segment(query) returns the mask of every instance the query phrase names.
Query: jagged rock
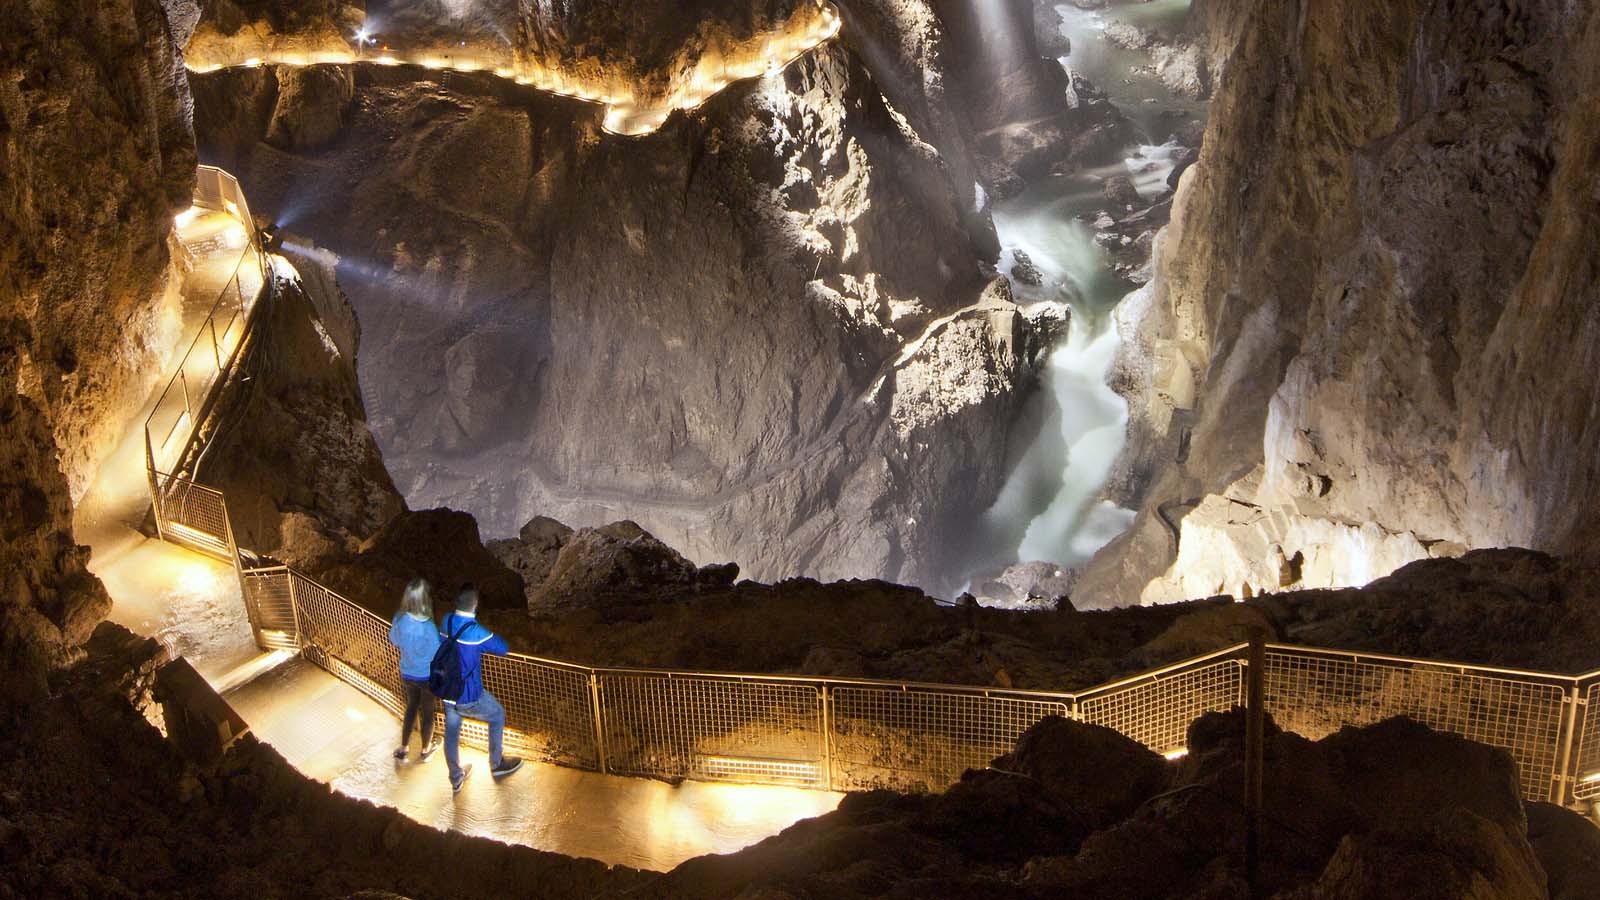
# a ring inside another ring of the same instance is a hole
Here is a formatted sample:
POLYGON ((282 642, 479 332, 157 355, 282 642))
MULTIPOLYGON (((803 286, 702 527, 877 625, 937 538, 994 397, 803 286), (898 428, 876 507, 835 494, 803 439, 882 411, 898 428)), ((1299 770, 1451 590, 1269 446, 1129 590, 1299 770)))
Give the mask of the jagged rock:
POLYGON ((989 504, 1004 474, 984 461, 1005 457, 1010 417, 1035 383, 1047 329, 1027 317, 965 316, 944 327, 933 323, 977 301, 982 284, 976 246, 991 239, 968 225, 972 182, 952 184, 955 170, 895 119, 909 104, 891 112, 861 61, 834 45, 791 65, 780 78, 732 87, 652 138, 627 142, 598 136, 591 108, 480 77, 450 77, 448 88, 414 71, 363 66, 347 132, 312 160, 257 144, 242 167, 254 210, 295 212, 295 226, 350 251, 343 283, 364 317, 363 377, 374 429, 398 484, 413 502, 471 509, 491 536, 510 534, 537 511, 590 527, 609 520, 618 501, 643 525, 696 559, 732 559, 751 575, 889 576, 936 583, 945 540, 989 504), (909 394, 934 367, 971 373, 959 391, 909 394), (349 202, 307 201, 303 184, 331 177, 347 180, 349 202), (717 133, 716 153, 695 150, 717 133))
POLYGON ((1010 252, 1012 257, 1011 278, 1022 284, 1032 286, 1040 286, 1043 282, 1043 275, 1041 271, 1028 254, 1020 249, 1014 249, 1010 252))
POLYGON ((23 393, 42 414, 55 447, 39 447, 41 466, 60 467, 73 502, 82 497, 161 372, 174 334, 177 267, 169 246, 174 215, 189 206, 196 163, 187 78, 165 7, 157 0, 108 0, 91 11, 59 3, 9 11, 0 20, 0 122, 0 270, 1 396, 23 393))
POLYGON ((251 377, 235 396, 229 427, 220 434, 202 476, 225 493, 236 540, 241 547, 315 571, 354 549, 405 508, 368 427, 356 370, 359 330, 348 302, 333 279, 334 258, 295 239, 298 250, 283 250, 269 292, 256 316, 256 345, 242 365, 251 377))
POLYGON ((1106 200, 1112 204, 1119 213, 1142 207, 1143 201, 1131 178, 1126 175, 1119 174, 1109 177, 1103 182, 1102 189, 1106 200))
POLYGON ((540 611, 566 606, 638 603, 656 597, 675 599, 677 595, 693 591, 699 582, 699 571, 695 564, 629 520, 595 528, 577 529, 561 546, 542 584, 527 586, 527 608, 540 611))
MULTIPOLYGON (((1586 445, 1595 382, 1579 377, 1592 353, 1597 283, 1588 238, 1599 215, 1589 154, 1600 139, 1600 124, 1579 98, 1600 82, 1593 9, 1574 17, 1551 3, 1527 8, 1514 37, 1506 39, 1494 4, 1469 2, 1447 16, 1427 2, 1334 3, 1322 12, 1318 25, 1374 48, 1354 62, 1295 31, 1281 8, 1260 16, 1231 1, 1196 7, 1206 48, 1231 47, 1207 142, 1175 201, 1173 223, 1158 246, 1152 294, 1123 333, 1132 363, 1118 382, 1130 402, 1129 450, 1111 481, 1147 511, 1146 530, 1161 505, 1209 497, 1243 500, 1263 510, 1286 509, 1291 520, 1271 528, 1307 539, 1279 541, 1285 557, 1369 553, 1369 538, 1411 545, 1411 556, 1380 551, 1374 564, 1319 583, 1307 565, 1307 588, 1369 581, 1439 540, 1467 547, 1518 546, 1579 551, 1592 547, 1600 479, 1566 448, 1586 445), (1267 97, 1264 86, 1284 84, 1279 65, 1293 59, 1292 90, 1267 97), (1405 74, 1437 66, 1444 80, 1423 85, 1405 74), (1573 361, 1552 371, 1548 359, 1573 361)), ((1132 543, 1110 548, 1085 574, 1096 604, 1132 601, 1179 553, 1185 537, 1157 558, 1124 559, 1132 543)), ((1256 539, 1240 527, 1224 538, 1240 554, 1256 539)))
POLYGON ((1591 820, 1562 807, 1547 803, 1526 803, 1525 808, 1528 821, 1528 837, 1547 878, 1549 900, 1593 900, 1600 895, 1600 885, 1596 884, 1594 874, 1600 871, 1600 831, 1591 820))
POLYGON ((342 128, 348 108, 354 96, 354 81, 349 66, 325 65, 323 66, 289 67, 276 69, 277 91, 276 103, 267 126, 265 140, 274 146, 288 151, 304 151, 317 149, 332 140, 342 128))
POLYGON ((400 512, 359 546, 355 555, 309 573, 328 587, 386 618, 395 612, 406 584, 413 578, 425 578, 433 588, 436 611, 442 612, 465 584, 472 583, 479 591, 483 610, 522 609, 526 604, 522 579, 483 547, 475 520, 466 513, 445 509, 400 512))
POLYGON ((520 575, 526 588, 531 590, 542 584, 548 576, 562 548, 574 534, 573 529, 549 517, 537 516, 527 522, 519 531, 517 538, 489 542, 486 547, 503 563, 520 575))
POLYGON ((97 579, 88 572, 88 548, 77 545, 72 536, 72 510, 66 480, 55 461, 56 447, 45 413, 26 397, 12 392, 0 398, 0 599, 0 707, 31 695, 43 696, 43 680, 53 667, 69 659, 110 609, 111 601, 97 579))
POLYGON ((1064 21, 1054 3, 1044 2, 1033 2, 1034 29, 1040 54, 1049 57, 1063 57, 1069 55, 1072 50, 1070 39, 1063 33, 1064 21))
POLYGON ((1169 780, 1168 766, 1161 756, 1117 731, 1100 726, 1054 716, 1043 718, 1020 736, 1013 751, 994 760, 991 767, 1025 777, 1037 790, 1041 790, 1064 808, 1076 809, 1091 831, 1113 824, 1132 814, 1144 802, 1166 788, 1169 780), (1104 774, 1115 772, 1117 777, 1108 780, 1104 774))

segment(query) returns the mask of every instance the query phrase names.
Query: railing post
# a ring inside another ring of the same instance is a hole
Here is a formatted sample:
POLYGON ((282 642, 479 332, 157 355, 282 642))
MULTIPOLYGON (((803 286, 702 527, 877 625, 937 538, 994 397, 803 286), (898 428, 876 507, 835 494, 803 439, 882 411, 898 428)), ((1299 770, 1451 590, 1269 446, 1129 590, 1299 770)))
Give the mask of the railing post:
POLYGON ((822 763, 825 776, 825 787, 833 791, 835 782, 832 762, 833 754, 833 732, 831 691, 829 686, 825 683, 818 686, 819 696, 819 707, 822 743, 822 763))
POLYGON ((598 766, 598 771, 603 774, 609 771, 602 710, 599 693, 598 674, 594 669, 589 671, 589 687, 594 728, 594 734, 598 766))
POLYGON ((1265 714, 1264 703, 1265 631, 1255 627, 1251 632, 1246 673, 1246 713, 1245 764, 1246 782, 1245 789, 1246 823, 1245 846, 1247 885, 1252 900, 1262 896, 1259 877, 1260 826, 1264 791, 1264 772, 1265 714))
POLYGON ((1576 769, 1579 762, 1574 750, 1580 724, 1578 714, 1580 708, 1585 702, 1581 694, 1581 684, 1575 683, 1565 696, 1564 701, 1567 707, 1564 717, 1564 734, 1560 739, 1557 771, 1551 787, 1550 802, 1565 806, 1576 784, 1578 776, 1576 769))
POLYGON ((216 366, 219 373, 222 371, 222 364, 220 356, 220 348, 215 329, 215 321, 214 317, 208 317, 207 324, 210 332, 216 366))
POLYGON ((148 483, 151 497, 153 517, 156 525, 158 540, 165 541, 162 508, 158 474, 156 470, 151 440, 147 424, 144 435, 145 443, 148 483))
POLYGON ((194 425, 194 419, 189 391, 185 372, 180 367, 178 375, 184 398, 186 413, 189 415, 191 427, 194 425))

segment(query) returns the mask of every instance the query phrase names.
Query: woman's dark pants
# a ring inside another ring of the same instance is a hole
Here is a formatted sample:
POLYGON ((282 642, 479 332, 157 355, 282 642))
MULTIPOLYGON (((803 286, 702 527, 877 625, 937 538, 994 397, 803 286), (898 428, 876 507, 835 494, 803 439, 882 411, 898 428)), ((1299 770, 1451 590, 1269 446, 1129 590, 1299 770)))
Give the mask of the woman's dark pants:
POLYGON ((402 746, 409 746, 412 730, 420 713, 422 745, 425 749, 431 743, 435 721, 435 704, 434 697, 426 682, 413 681, 403 679, 406 701, 402 733, 402 746))

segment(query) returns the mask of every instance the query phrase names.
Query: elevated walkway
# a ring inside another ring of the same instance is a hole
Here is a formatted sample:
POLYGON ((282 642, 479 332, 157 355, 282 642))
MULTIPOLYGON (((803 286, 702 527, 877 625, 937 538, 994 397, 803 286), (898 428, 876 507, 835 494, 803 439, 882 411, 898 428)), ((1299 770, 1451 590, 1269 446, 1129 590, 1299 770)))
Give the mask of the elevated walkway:
POLYGON ((289 650, 262 649, 250 624, 235 566, 228 561, 228 536, 197 529, 178 542, 150 538, 151 480, 146 463, 146 424, 151 423, 151 456, 188 474, 195 449, 187 443, 201 403, 225 381, 227 361, 248 335, 244 319, 231 323, 234 311, 247 317, 267 289, 270 273, 245 227, 248 207, 235 211, 198 205, 178 217, 178 237, 191 265, 183 286, 174 354, 166 371, 185 375, 162 381, 143 408, 129 418, 126 436, 106 460, 75 513, 76 538, 92 547, 91 566, 114 600, 110 620, 161 641, 172 655, 184 657, 234 707, 255 733, 302 772, 348 795, 395 808, 422 823, 550 851, 645 869, 665 870, 693 856, 739 850, 801 819, 831 810, 841 795, 790 788, 689 782, 676 786, 662 781, 607 775, 534 762, 505 783, 476 775, 459 796, 451 796, 441 753, 425 764, 396 762, 391 754, 398 741, 398 724, 390 710, 289 650), (211 333, 220 323, 219 342, 213 347, 211 333), (226 296, 225 312, 219 317, 217 300, 226 296), (177 425, 169 442, 162 430, 177 425))

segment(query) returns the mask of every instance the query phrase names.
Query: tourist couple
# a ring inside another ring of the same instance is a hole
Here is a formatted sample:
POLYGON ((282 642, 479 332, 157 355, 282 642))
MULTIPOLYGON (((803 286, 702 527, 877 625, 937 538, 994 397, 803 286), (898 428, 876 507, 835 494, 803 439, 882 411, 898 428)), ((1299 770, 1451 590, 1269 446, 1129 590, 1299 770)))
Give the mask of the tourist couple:
POLYGON ((388 638, 399 650, 401 675, 406 698, 401 745, 394 753, 395 759, 406 760, 413 726, 420 717, 422 746, 421 760, 426 761, 439 747, 433 739, 435 695, 444 702, 446 728, 444 746, 452 790, 458 793, 473 767, 459 764, 459 743, 463 717, 483 721, 488 727, 490 772, 497 780, 513 773, 523 764, 520 758, 502 755, 505 710, 482 683, 480 667, 482 654, 506 655, 508 644, 476 621, 479 593, 470 583, 463 586, 449 615, 438 626, 434 622, 430 587, 426 581, 416 578, 405 589, 400 610, 395 614, 388 638))

